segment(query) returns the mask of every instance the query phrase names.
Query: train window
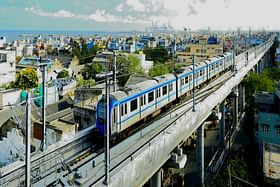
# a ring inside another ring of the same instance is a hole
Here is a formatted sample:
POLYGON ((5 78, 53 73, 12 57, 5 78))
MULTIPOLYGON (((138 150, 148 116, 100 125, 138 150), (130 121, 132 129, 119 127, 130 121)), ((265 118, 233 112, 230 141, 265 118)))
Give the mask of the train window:
POLYGON ((186 76, 185 79, 185 84, 189 83, 188 82, 188 76, 186 76))
POLYGON ((214 70, 214 64, 211 65, 211 70, 214 70))
POLYGON ((192 79, 192 75, 189 76, 189 80, 191 83, 192 79))
POLYGON ((120 107, 121 115, 122 117, 124 114, 124 107, 123 103, 120 107))
POLYGON ((200 76, 202 76, 203 72, 202 74, 202 70, 200 70, 200 76))
POLYGON ((167 86, 164 86, 162 89, 162 93, 163 91, 162 95, 166 95, 167 93, 167 86))
POLYGON ((141 106, 145 105, 146 104, 145 95, 144 95, 140 97, 141 106))
POLYGON ((173 84, 171 82, 169 85, 169 92, 173 91, 173 84))
POLYGON ((138 106, 137 105, 137 98, 133 100, 130 102, 130 111, 132 112, 136 110, 138 106))
POLYGON ((149 93, 148 94, 148 101, 149 103, 153 101, 154 101, 154 92, 153 91, 149 93))
POLYGON ((218 64, 220 63, 216 62, 216 68, 220 65, 218 64))
POLYGON ((123 104, 120 106, 121 116, 125 116, 123 115, 127 114, 127 104, 125 104, 127 103, 123 104))
POLYGON ((184 85, 184 79, 183 78, 179 81, 181 81, 181 85, 184 85))
POLYGON ((126 102, 124 107, 125 111, 125 114, 127 114, 127 104, 126 102))
POLYGON ((160 88, 156 90, 156 96, 158 99, 161 95, 160 92, 160 88))
POLYGON ((114 108, 113 111, 113 123, 116 123, 116 108, 114 108))

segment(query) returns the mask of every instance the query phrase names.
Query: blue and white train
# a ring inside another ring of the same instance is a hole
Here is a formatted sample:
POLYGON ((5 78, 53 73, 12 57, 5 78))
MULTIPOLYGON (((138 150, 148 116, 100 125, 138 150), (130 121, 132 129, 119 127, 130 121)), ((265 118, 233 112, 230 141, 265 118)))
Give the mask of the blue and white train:
MULTIPOLYGON (((209 81, 223 72, 232 68, 233 62, 233 54, 228 52, 217 57, 201 62, 196 63, 194 72, 192 64, 186 67, 180 73, 172 74, 166 74, 128 87, 121 91, 117 91, 111 94, 110 95, 110 130, 110 135, 116 135, 125 131, 130 127, 144 119, 146 119, 154 115, 169 104, 192 91, 193 87, 199 87, 200 85, 209 81), (195 81, 193 81, 194 77, 195 81)), ((103 135, 106 130, 106 102, 104 97, 97 103, 96 118, 96 124, 99 134, 103 135)))

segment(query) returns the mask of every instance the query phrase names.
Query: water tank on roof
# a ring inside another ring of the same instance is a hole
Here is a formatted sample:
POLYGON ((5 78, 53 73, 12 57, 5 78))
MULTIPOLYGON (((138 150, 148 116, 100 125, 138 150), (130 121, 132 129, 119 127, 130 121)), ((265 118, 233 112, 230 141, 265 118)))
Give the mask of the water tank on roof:
POLYGON ((218 44, 218 40, 217 37, 211 36, 208 38, 208 44, 218 44))

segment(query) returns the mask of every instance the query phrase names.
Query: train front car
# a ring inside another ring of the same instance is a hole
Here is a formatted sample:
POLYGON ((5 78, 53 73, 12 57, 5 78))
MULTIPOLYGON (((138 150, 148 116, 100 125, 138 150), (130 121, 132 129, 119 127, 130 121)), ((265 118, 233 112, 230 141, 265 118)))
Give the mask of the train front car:
MULTIPOLYGON (((106 122, 107 114, 106 116, 107 107, 107 103, 106 98, 104 95, 98 102, 96 112, 96 127, 98 130, 99 135, 104 136, 104 135, 107 131, 106 130, 107 123, 106 122)), ((115 98, 110 95, 109 111, 109 115, 110 129, 112 125, 111 126, 112 116, 111 118, 112 112, 112 107, 115 102, 115 98)))

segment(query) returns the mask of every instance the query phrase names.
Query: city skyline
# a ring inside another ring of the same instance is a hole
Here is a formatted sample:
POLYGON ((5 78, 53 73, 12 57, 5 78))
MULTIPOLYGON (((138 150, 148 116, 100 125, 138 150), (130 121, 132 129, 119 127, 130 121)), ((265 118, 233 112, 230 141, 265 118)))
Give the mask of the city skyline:
POLYGON ((205 29, 209 27, 216 29, 235 29, 238 27, 245 29, 250 27, 253 29, 278 29, 279 25, 275 14, 278 6, 276 0, 249 0, 245 1, 239 0, 216 0, 211 2, 210 0, 149 0, 115 0, 110 2, 98 0, 94 1, 80 0, 63 0, 57 1, 51 0, 47 1, 39 0, 30 0, 26 1, 18 0, 9 0, 1 3, 0 8, 1 11, 0 20, 1 29, 8 30, 81 30, 108 31, 119 31, 142 30, 148 27, 151 27, 153 23, 160 26, 169 24, 177 30, 182 30, 183 28, 200 29, 205 29))

